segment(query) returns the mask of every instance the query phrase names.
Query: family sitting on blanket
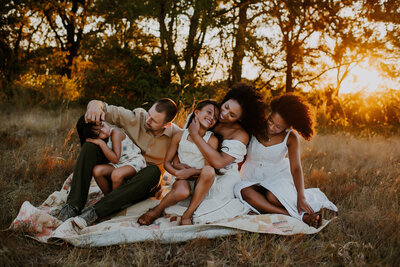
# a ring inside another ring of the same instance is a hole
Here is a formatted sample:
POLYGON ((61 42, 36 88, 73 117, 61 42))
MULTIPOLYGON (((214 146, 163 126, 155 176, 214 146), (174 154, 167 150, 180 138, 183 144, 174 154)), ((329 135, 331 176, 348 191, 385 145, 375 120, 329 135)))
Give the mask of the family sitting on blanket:
POLYGON ((247 214, 251 210, 256 213, 279 213, 293 216, 302 220, 310 226, 318 227, 322 218, 317 212, 323 207, 338 210, 319 189, 305 190, 301 168, 297 135, 289 129, 293 128, 308 140, 312 135, 312 117, 307 105, 303 99, 292 95, 285 95, 280 99, 293 98, 293 101, 281 101, 280 109, 274 108, 267 121, 266 106, 261 95, 253 87, 246 84, 237 84, 227 93, 220 106, 220 111, 212 101, 203 106, 196 107, 192 120, 184 131, 172 123, 177 111, 175 103, 168 99, 160 99, 147 112, 139 107, 133 111, 94 100, 89 102, 84 121, 98 125, 105 121, 124 129, 129 138, 140 148, 148 166, 140 170, 135 168, 136 176, 113 188, 112 172, 118 171, 98 164, 107 164, 110 158, 104 155, 104 141, 100 142, 103 149, 91 140, 84 143, 75 167, 70 192, 66 203, 61 210, 58 218, 63 221, 71 217, 76 225, 81 228, 92 224, 97 220, 154 195, 159 189, 160 176, 163 172, 164 155, 166 169, 176 177, 171 191, 156 208, 150 210, 139 218, 138 223, 147 225, 160 216, 163 210, 168 213, 181 215, 181 224, 206 223, 247 214), (81 212, 85 204, 92 174, 105 186, 107 193, 98 203, 81 212), (242 162, 246 154, 250 138, 249 152, 242 172, 246 180, 242 182, 237 163, 242 162), (217 119, 213 132, 222 138, 221 148, 217 149, 218 143, 208 130, 214 126, 217 119), (193 160, 186 155, 189 150, 196 155, 197 159, 193 160), (97 165, 107 170, 107 174, 99 174, 97 165), (307 127, 311 128, 311 133, 302 131, 307 127), (284 158, 289 151, 289 160, 284 158), (301 108, 306 108, 306 113, 302 112, 301 108), (192 191, 192 199, 188 198, 192 191), (178 153, 178 159, 174 158, 178 153))

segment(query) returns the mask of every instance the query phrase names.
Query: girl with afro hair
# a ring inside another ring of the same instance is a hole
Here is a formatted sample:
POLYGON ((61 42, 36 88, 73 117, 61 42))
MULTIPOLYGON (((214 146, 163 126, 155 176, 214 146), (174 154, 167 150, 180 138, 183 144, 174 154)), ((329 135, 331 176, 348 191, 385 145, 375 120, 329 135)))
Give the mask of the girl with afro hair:
POLYGON ((265 213, 271 213, 289 215, 303 221, 310 226, 318 228, 322 220, 322 214, 318 213, 321 209, 327 208, 336 212, 337 208, 318 188, 304 189, 303 173, 300 158, 300 142, 296 132, 309 141, 314 133, 314 116, 310 104, 302 97, 292 94, 286 94, 273 99, 271 103, 271 112, 267 120, 267 132, 264 136, 255 134, 252 138, 249 145, 247 158, 242 167, 243 180, 235 185, 235 195, 256 214, 265 213))

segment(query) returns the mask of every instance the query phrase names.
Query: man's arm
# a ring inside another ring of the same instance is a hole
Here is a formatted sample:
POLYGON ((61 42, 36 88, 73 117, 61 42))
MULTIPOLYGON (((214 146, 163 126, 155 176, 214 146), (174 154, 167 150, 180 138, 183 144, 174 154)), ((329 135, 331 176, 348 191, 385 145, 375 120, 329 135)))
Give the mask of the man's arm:
POLYGON ((104 102, 97 100, 91 100, 88 104, 86 113, 85 114, 85 122, 92 122, 98 124, 102 121, 106 121, 120 128, 127 130, 125 127, 127 126, 131 127, 135 127, 138 122, 140 111, 138 111, 142 109, 129 110, 122 107, 110 105, 104 102))

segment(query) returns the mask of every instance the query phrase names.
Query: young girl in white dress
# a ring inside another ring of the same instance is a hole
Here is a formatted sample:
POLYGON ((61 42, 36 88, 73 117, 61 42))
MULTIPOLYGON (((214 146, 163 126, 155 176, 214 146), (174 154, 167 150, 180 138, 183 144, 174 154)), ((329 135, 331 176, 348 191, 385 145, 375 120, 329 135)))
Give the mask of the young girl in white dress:
MULTIPOLYGON (((170 192, 164 197, 158 205, 144 214, 138 219, 138 223, 142 225, 149 225, 156 219, 161 216, 164 209, 188 198, 192 195, 189 205, 186 209, 181 217, 181 225, 187 225, 192 224, 192 216, 212 186, 214 182, 215 173, 214 168, 209 165, 193 141, 187 129, 182 132, 176 133, 172 138, 171 143, 167 151, 164 164, 165 169, 171 174, 175 176, 175 181, 170 192), (174 160, 177 154, 179 160, 174 160)), ((187 124, 189 126, 194 118, 200 123, 198 133, 209 145, 215 149, 218 147, 218 139, 208 130, 215 126, 219 113, 218 105, 215 101, 209 100, 204 100, 198 103, 190 117, 187 124)))
POLYGON ((337 212, 337 208, 318 188, 304 189, 303 174, 300 159, 300 143, 296 132, 309 141, 314 133, 314 117, 310 106, 303 97, 291 94, 287 94, 273 99, 271 103, 271 113, 267 121, 268 127, 267 136, 252 136, 248 149, 247 159, 240 170, 244 180, 235 185, 235 195, 255 213, 271 213, 289 215, 303 221, 310 226, 319 227, 322 219, 321 214, 318 213, 323 207, 337 212))
POLYGON ((135 174, 145 167, 146 167, 146 163, 139 147, 135 145, 131 139, 124 133, 120 129, 112 128, 106 123, 102 122, 98 125, 91 123, 86 123, 83 116, 78 120, 77 129, 81 144, 85 142, 90 142, 98 145, 103 152, 105 156, 110 162, 107 164, 96 165, 93 170, 93 175, 97 184, 103 193, 105 195, 106 195, 123 184, 124 180, 132 178, 135 174))

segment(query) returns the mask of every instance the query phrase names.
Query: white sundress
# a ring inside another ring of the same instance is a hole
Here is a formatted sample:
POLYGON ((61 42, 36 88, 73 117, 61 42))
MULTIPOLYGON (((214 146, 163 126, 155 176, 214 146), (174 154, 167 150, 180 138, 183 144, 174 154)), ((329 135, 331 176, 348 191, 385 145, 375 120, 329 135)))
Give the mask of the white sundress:
MULTIPOLYGON (((126 136, 124 140, 122 140, 121 145, 121 155, 119 161, 115 164, 110 162, 109 164, 116 168, 118 168, 126 165, 131 166, 138 172, 145 167, 146 167, 146 162, 143 156, 139 147, 125 134, 126 136)), ((107 142, 107 146, 111 149, 112 149, 112 145, 111 136, 107 142)), ((111 132, 113 129, 112 127, 111 132)))
MULTIPOLYGON (((287 140, 291 130, 289 130, 282 143, 266 147, 259 142, 256 137, 252 137, 249 145, 247 158, 241 169, 241 173, 244 180, 235 185, 234 191, 236 196, 246 205, 256 213, 260 213, 242 198, 241 193, 241 189, 257 184, 270 191, 282 204, 292 217, 302 220, 303 212, 300 215, 297 210, 297 192, 290 169, 290 165, 289 160, 286 155, 288 151, 287 144, 287 140)), ((305 194, 306 200, 313 210, 317 212, 324 208, 330 209, 334 211, 338 210, 336 206, 326 197, 326 195, 317 188, 305 189, 305 194)))
MULTIPOLYGON (((208 223, 224 219, 232 218, 239 215, 247 214, 249 210, 240 200, 234 197, 233 189, 235 184, 241 180, 241 177, 238 168, 237 163, 242 161, 247 151, 245 145, 239 141, 235 140, 224 140, 222 144, 222 151, 230 155, 235 158, 235 161, 219 171, 223 174, 221 175, 216 175, 214 182, 208 193, 194 213, 192 219, 194 223, 208 223)), ((189 153, 186 148, 185 150, 178 151, 180 160, 186 160, 185 163, 191 166, 190 162, 195 162, 194 157, 200 157, 204 160, 203 156, 194 143, 188 141, 188 145, 185 141, 185 147, 191 148, 189 153)), ((170 214, 174 214, 182 216, 186 209, 190 203, 190 198, 189 198, 165 209, 165 213, 170 214)), ((181 143, 179 145, 181 148, 181 143)))
MULTIPOLYGON (((196 144, 188 140, 189 134, 188 129, 185 129, 180 140, 177 152, 180 163, 186 164, 193 168, 198 169, 202 169, 205 163, 204 158, 202 154, 198 148, 196 144)), ((208 143, 209 139, 212 134, 212 131, 207 131, 203 137, 204 141, 208 143)), ((192 191, 195 185, 196 180, 188 180, 190 185, 192 191)))

